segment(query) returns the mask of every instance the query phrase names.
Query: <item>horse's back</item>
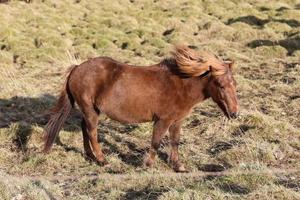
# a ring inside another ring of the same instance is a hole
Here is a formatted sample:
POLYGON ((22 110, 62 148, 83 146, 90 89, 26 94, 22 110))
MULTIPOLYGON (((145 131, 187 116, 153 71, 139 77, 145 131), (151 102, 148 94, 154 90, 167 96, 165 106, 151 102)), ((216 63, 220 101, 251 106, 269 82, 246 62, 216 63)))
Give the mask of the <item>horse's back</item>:
POLYGON ((124 64, 107 57, 98 57, 87 61, 78 66, 72 75, 69 84, 73 95, 77 104, 84 104, 88 101, 100 110, 112 118, 119 121, 131 123, 136 122, 151 121, 154 115, 157 115, 163 107, 169 107, 170 103, 174 100, 174 93, 176 89, 173 86, 172 79, 168 74, 170 73, 162 67, 157 65, 142 67, 132 66, 124 64))

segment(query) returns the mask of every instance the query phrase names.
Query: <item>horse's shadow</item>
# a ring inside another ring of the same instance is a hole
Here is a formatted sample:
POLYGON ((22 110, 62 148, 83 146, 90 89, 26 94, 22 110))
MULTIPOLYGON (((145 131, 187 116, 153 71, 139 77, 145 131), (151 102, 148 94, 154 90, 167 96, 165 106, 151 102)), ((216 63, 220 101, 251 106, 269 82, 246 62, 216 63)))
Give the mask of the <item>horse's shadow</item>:
MULTIPOLYGON (((56 101, 55 97, 49 94, 44 94, 38 97, 25 97, 15 96, 9 99, 0 99, 0 128, 8 127, 14 123, 21 123, 33 125, 44 126, 49 119, 49 109, 54 105, 56 101)), ((79 125, 81 118, 79 112, 74 111, 76 112, 72 112, 70 117, 67 121, 65 127, 64 125, 64 130, 71 131, 75 131, 80 129, 79 125)))
MULTIPOLYGON (((48 110, 55 104, 56 100, 54 96, 47 94, 43 94, 42 96, 34 98, 35 97, 22 97, 16 96, 9 99, 0 99, 0 128, 8 128, 13 125, 17 125, 13 132, 14 136, 12 138, 13 148, 24 153, 26 153, 28 149, 27 145, 32 134, 34 126, 44 127, 49 120, 48 110)), ((100 120, 98 131, 98 136, 99 142, 103 144, 104 148, 104 153, 109 154, 115 153, 125 164, 135 167, 142 166, 145 155, 150 146, 150 135, 149 138, 149 142, 145 145, 140 144, 142 143, 137 144, 128 139, 130 137, 124 137, 129 135, 139 126, 135 125, 125 125, 109 120, 100 120), (122 145, 126 145, 129 151, 124 151, 124 148, 115 144, 121 142, 122 145), (112 140, 107 140, 109 136, 112 140)), ((82 118, 80 112, 74 108, 73 111, 63 127, 64 130, 69 131, 81 131, 80 123, 82 118)), ((63 143, 59 140, 56 141, 57 145, 61 146, 66 151, 72 151, 80 154, 84 157, 84 152, 80 149, 63 143)), ((158 150, 158 158, 167 164, 168 161, 168 154, 164 151, 158 150)), ((165 146, 169 145, 167 138, 163 138, 161 146, 165 146)), ((200 170, 204 171, 206 170, 200 169, 200 170)))
MULTIPOLYGON (((33 128, 36 125, 42 127, 48 122, 49 118, 49 109, 54 105, 56 101, 55 97, 49 94, 44 94, 38 97, 29 97, 15 96, 9 99, 0 99, 0 128, 8 128, 15 124, 15 128, 16 127, 12 134, 13 134, 12 141, 15 146, 18 150, 27 151, 27 144, 31 136, 33 128)), ((73 111, 65 126, 63 130, 72 131, 80 130, 80 121, 81 119, 79 111, 73 111)), ((57 142, 60 144, 67 150, 72 150, 68 146, 61 144, 63 143, 57 142)))
POLYGON ((105 138, 104 138, 101 140, 108 149, 104 149, 105 154, 107 154, 116 153, 121 160, 125 163, 132 166, 137 167, 142 165, 142 159, 144 156, 146 150, 143 148, 138 148, 134 143, 127 141, 123 141, 122 144, 124 144, 130 149, 130 153, 125 153, 119 148, 114 144, 110 142, 105 138))
MULTIPOLYGON (((15 124, 16 126, 13 135, 12 143, 14 144, 14 149, 19 151, 26 152, 28 150, 27 146, 33 131, 33 126, 37 126, 44 127, 49 119, 49 109, 55 105, 56 97, 49 94, 44 94, 38 97, 29 97, 15 96, 9 99, 0 99, 0 128, 8 128, 15 124)), ((98 134, 99 142, 103 143, 107 153, 116 153, 121 160, 125 163, 136 167, 142 165, 144 155, 148 148, 142 147, 127 140, 121 134, 128 134, 139 126, 135 125, 125 125, 112 121, 100 121, 98 129, 98 134), (106 139, 105 135, 110 135, 115 142, 121 142, 129 148, 130 152, 126 153, 116 145, 106 139)), ((73 109, 70 116, 64 125, 62 130, 71 131, 82 131, 80 126, 82 118, 81 114, 77 109, 73 109)), ((58 137, 56 144, 62 147, 67 151, 72 151, 84 155, 81 149, 62 143, 58 137)), ((160 152, 158 154, 159 158, 167 162, 167 154, 160 152)))
MULTIPOLYGON (((120 160, 125 163, 134 167, 142 166, 145 155, 148 152, 150 143, 147 146, 139 144, 136 144, 121 135, 130 135, 132 131, 133 131, 139 126, 135 125, 123 125, 119 123, 115 122, 111 123, 104 122, 100 122, 100 129, 98 132, 98 141, 104 143, 104 153, 107 154, 113 154, 111 153, 117 154, 120 160), (128 148, 130 152, 125 152, 123 148, 114 143, 120 143, 128 148), (113 141, 108 140, 107 137, 108 135, 113 141)), ((158 158, 167 163, 167 159, 168 157, 167 153, 158 150, 158 158)), ((162 145, 166 145, 165 139, 163 140, 162 145)), ((150 135, 149 137, 149 143, 150 141, 150 135)))

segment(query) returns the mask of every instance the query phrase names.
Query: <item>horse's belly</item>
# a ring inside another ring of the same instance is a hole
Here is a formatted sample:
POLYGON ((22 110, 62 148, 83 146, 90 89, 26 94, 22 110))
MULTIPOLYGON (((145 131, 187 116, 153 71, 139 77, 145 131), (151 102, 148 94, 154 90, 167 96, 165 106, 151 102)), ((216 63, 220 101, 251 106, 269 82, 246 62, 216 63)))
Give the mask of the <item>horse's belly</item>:
POLYGON ((104 107, 102 110, 107 116, 114 120, 124 123, 140 123, 145 122, 152 121, 153 116, 149 110, 145 109, 142 110, 137 108, 138 109, 126 109, 117 106, 114 108, 110 108, 104 107))
POLYGON ((139 99, 133 100, 135 99, 128 99, 124 98, 120 97, 122 98, 106 98, 105 100, 100 107, 101 112, 105 113, 106 115, 112 119, 119 121, 123 123, 138 123, 152 121, 153 117, 153 116, 152 106, 147 102, 139 99))
POLYGON ((111 118, 121 122, 132 123, 138 123, 143 122, 152 121, 154 114, 159 110, 160 110, 162 94, 161 94, 159 86, 159 81, 155 79, 154 80, 150 79, 149 81, 144 80, 145 78, 142 74, 138 75, 127 72, 125 73, 115 82, 109 90, 99 97, 100 105, 100 110, 111 118))
POLYGON ((120 122, 126 124, 132 124, 146 122, 152 121, 152 117, 132 115, 132 113, 128 113, 128 115, 122 115, 126 113, 124 113, 118 114, 120 113, 110 112, 105 112, 105 113, 108 117, 112 119, 120 122))

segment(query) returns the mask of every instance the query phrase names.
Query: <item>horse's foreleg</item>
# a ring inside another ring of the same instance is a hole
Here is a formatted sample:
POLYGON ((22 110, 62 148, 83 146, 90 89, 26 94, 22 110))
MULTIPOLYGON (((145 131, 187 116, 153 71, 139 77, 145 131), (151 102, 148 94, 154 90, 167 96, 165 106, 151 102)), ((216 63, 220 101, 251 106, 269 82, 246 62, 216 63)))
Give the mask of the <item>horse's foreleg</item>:
POLYGON ((158 121, 154 123, 151 145, 151 146, 148 154, 145 160, 145 165, 150 167, 153 166, 157 152, 158 148, 159 148, 162 137, 164 134, 168 129, 170 125, 170 122, 161 120, 158 121))
POLYGON ((179 144, 181 128, 182 123, 181 122, 177 122, 173 124, 172 124, 169 129, 170 139, 170 143, 171 149, 169 159, 169 163, 173 169, 177 172, 185 172, 187 171, 184 166, 179 160, 178 148, 179 144))

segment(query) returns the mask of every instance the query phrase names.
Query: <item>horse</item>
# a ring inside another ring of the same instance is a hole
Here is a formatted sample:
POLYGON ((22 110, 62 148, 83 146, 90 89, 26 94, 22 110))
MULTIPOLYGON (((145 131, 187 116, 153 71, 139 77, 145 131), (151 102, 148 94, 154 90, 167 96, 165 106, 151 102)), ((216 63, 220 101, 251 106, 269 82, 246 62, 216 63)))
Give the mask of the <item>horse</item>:
POLYGON ((114 120, 130 124, 148 122, 153 122, 153 128, 151 146, 144 160, 144 164, 149 167, 154 165, 156 155, 163 135, 168 131, 170 143, 169 165, 176 172, 187 172, 185 166, 179 159, 178 148, 181 129, 184 120, 189 114, 195 105, 211 97, 228 118, 237 118, 239 111, 239 106, 236 91, 236 82, 233 76, 233 61, 220 59, 212 53, 196 51, 185 45, 175 45, 169 57, 163 59, 160 63, 149 66, 137 66, 121 63, 109 57, 98 57, 90 59, 78 65, 71 66, 68 72, 66 80, 56 105, 52 110, 52 114, 44 129, 44 138, 45 142, 43 152, 48 153, 65 121, 76 103, 82 115, 81 125, 85 155, 101 165, 107 163, 97 139, 97 126, 100 112, 114 120))

